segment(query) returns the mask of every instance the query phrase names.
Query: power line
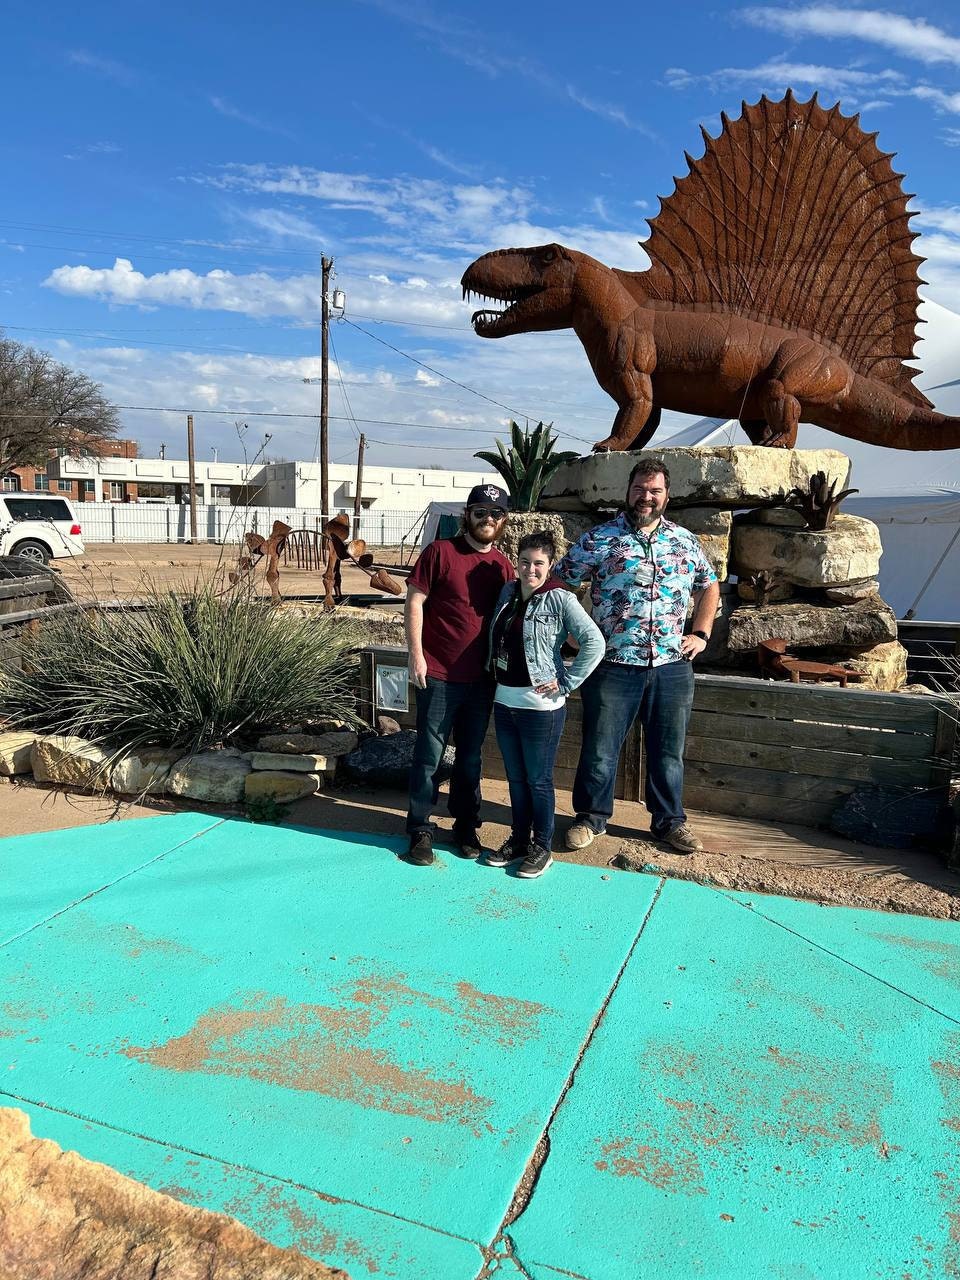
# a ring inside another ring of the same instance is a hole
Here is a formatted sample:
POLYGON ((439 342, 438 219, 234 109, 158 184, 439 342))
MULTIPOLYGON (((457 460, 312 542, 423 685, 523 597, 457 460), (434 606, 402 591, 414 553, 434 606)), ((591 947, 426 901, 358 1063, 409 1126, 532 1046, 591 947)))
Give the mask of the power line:
MULTIPOLYGON (((193 409, 177 407, 115 404, 114 408, 126 411, 185 414, 247 418, 247 417, 318 421, 319 413, 288 413, 273 411, 254 411, 233 408, 193 409)), ((332 420, 401 428, 490 435, 490 427, 465 427, 378 419, 356 418, 330 414, 328 418, 332 420)), ((48 413, 38 411, 8 412, 0 411, 0 418, 50 417, 48 413)), ((561 434, 573 439, 578 439, 565 432, 561 434)), ((65 425, 70 425, 69 418, 64 418, 65 425)))
POLYGON ((345 408, 350 417, 354 431, 359 441, 361 434, 357 426, 355 417, 346 391, 346 387, 341 374, 339 355, 338 354, 332 328, 329 332, 330 340, 334 355, 336 374, 345 408))
POLYGON ((513 409, 503 403, 485 395, 474 388, 462 383, 416 358, 343 316, 340 320, 349 325, 399 355, 441 378, 503 409, 515 416, 522 417, 531 416, 513 409))

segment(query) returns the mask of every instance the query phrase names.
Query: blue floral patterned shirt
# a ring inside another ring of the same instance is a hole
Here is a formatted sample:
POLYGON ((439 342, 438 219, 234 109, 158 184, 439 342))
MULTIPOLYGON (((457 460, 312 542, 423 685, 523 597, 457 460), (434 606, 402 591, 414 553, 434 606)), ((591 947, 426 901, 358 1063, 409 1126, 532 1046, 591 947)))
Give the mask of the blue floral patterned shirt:
POLYGON ((657 666, 681 660, 680 646, 690 597, 717 580, 696 535, 663 518, 649 537, 634 528, 622 512, 617 518, 584 533, 554 570, 555 575, 570 586, 591 580, 592 616, 606 639, 605 661, 642 666, 657 666))

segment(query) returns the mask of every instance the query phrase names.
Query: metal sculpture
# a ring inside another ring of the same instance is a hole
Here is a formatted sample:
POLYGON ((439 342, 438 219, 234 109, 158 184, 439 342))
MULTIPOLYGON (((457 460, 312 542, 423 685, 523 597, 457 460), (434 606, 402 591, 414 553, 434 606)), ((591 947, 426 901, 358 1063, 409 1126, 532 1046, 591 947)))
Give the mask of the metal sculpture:
POLYGON ((835 479, 829 483, 825 472, 820 471, 813 474, 810 478, 808 491, 795 486, 787 495, 786 505, 796 510, 803 516, 806 529, 813 531, 824 531, 832 526, 840 504, 846 497, 859 492, 857 488, 844 489, 838 495, 835 491, 838 481, 835 479))
POLYGON ((341 565, 343 560, 348 560, 367 573, 372 588, 397 596, 402 595, 405 588, 383 568, 374 566, 372 553, 367 552, 365 540, 357 538, 349 539, 350 523, 346 516, 340 515, 329 520, 325 526, 326 566, 323 579, 325 592, 324 603, 325 610, 330 610, 343 599, 341 576, 341 565))
POLYGON ((758 610, 766 607, 771 592, 775 586, 779 584, 780 576, 772 571, 760 570, 754 574, 747 576, 744 580, 753 590, 753 606, 758 610))
POLYGON ((350 525, 346 516, 340 515, 328 521, 322 534, 306 529, 296 530, 277 520, 267 538, 249 531, 244 540, 250 553, 239 558, 236 569, 228 573, 229 586, 235 586, 245 577, 254 573, 262 559, 266 565, 265 578, 270 587, 273 604, 279 604, 281 599, 279 587, 279 562, 281 555, 285 565, 293 558, 300 569, 323 568, 324 608, 329 611, 343 600, 341 564, 346 559, 367 574, 372 588, 396 596, 403 595, 404 587, 382 567, 377 566, 363 539, 349 539, 350 525))
POLYGON ((863 679, 863 675, 838 665, 797 658, 787 653, 788 642, 781 638, 773 638, 762 642, 758 645, 757 654, 761 678, 789 680, 793 683, 807 682, 820 683, 830 680, 838 680, 841 687, 846 688, 849 681, 859 681, 863 679))
POLYGON ((265 557, 266 565, 265 577, 270 588, 273 605, 279 604, 281 599, 279 588, 279 556, 283 549, 286 537, 291 531, 291 527, 280 521, 275 521, 270 534, 267 538, 253 532, 247 532, 244 540, 252 555, 240 557, 237 570, 229 573, 228 578, 231 585, 236 585, 244 575, 253 572, 258 561, 265 557))
POLYGON ((572 327, 583 344, 599 384, 619 405, 612 432, 594 450, 640 449, 652 438, 664 407, 697 415, 737 419, 753 444, 792 449, 801 420, 877 445, 912 451, 960 448, 960 420, 938 413, 912 382, 920 371, 903 363, 914 354, 919 279, 906 196, 885 152, 838 108, 798 102, 790 90, 779 103, 763 98, 732 122, 724 113, 717 139, 702 131, 706 150, 662 201, 644 246, 652 264, 645 272, 620 271, 562 245, 497 250, 476 260, 461 278, 465 298, 475 293, 507 304, 503 311, 478 310, 472 317, 476 334, 486 338, 572 327))

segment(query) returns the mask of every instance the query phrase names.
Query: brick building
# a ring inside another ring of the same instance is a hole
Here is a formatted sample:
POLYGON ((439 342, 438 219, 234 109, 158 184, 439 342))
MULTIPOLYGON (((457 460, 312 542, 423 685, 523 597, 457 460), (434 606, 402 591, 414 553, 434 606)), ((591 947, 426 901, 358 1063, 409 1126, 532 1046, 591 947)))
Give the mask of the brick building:
MULTIPOLYGON (((0 489, 4 492, 51 492, 70 497, 74 502, 97 501, 125 502, 135 500, 138 496, 137 482, 121 478, 115 479, 53 478, 47 474, 47 468, 31 466, 15 467, 0 478, 0 489)), ((128 439, 111 439, 103 441, 97 456, 105 458, 134 459, 138 457, 138 446, 136 441, 128 439)), ((65 456, 70 451, 63 449, 51 454, 51 457, 65 456)))

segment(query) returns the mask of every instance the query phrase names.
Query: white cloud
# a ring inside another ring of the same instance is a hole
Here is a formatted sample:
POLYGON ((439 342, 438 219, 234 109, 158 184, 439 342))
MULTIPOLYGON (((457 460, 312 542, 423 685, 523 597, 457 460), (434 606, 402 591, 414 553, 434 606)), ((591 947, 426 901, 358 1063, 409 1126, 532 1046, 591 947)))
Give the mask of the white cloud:
MULTIPOLYGON (((189 269, 174 269, 149 275, 135 269, 130 259, 117 258, 112 267, 62 266, 53 270, 43 283, 47 287, 67 296, 95 298, 114 304, 144 307, 173 306, 191 309, 227 311, 254 317, 287 317, 315 321, 320 313, 320 274, 304 274, 279 277, 260 272, 241 274, 216 269, 202 275, 189 269)), ((465 318, 457 279, 431 283, 420 276, 397 278, 350 278, 349 311, 376 317, 403 317, 415 322, 456 324, 465 318)))
POLYGON ((960 113, 960 93, 947 93, 927 85, 913 86, 909 91, 910 95, 933 103, 936 109, 943 112, 960 113))
POLYGON ((625 128, 652 138, 658 136, 648 126, 630 117, 624 107, 599 100, 525 55, 504 51, 508 43, 505 35, 491 43, 489 31, 462 19, 433 11, 423 4, 413 7, 390 0, 365 0, 369 5, 398 20, 414 27, 440 51, 492 79, 502 76, 521 77, 550 96, 565 98, 589 113, 625 128))
POLYGON ((593 99, 572 85, 568 83, 566 87, 567 96, 577 105, 588 112, 601 118, 620 125, 629 130, 640 133, 650 138, 657 138, 656 133, 644 124, 631 118, 621 106, 593 99))
POLYGON ((916 59, 929 64, 951 63, 960 66, 960 40, 921 18, 912 18, 884 11, 815 5, 795 8, 778 8, 754 7, 741 10, 739 16, 752 25, 794 36, 856 39, 892 50, 904 57, 916 59))
POLYGON ((418 369, 415 376, 415 381, 419 384, 429 387, 438 387, 442 385, 441 380, 432 376, 422 369, 418 369))
POLYGON ((820 64, 788 61, 784 59, 772 59, 751 67, 726 67, 704 73, 695 73, 682 68, 668 68, 664 75, 668 86, 675 89, 684 89, 700 83, 716 90, 741 85, 755 86, 760 89, 774 89, 780 93, 789 86, 801 85, 840 92, 852 89, 868 88, 875 92, 879 84, 901 84, 904 78, 899 72, 889 69, 870 71, 847 67, 836 67, 820 64))
POLYGON ((67 51, 67 59, 71 64, 80 67, 104 78, 109 79, 125 87, 132 87, 139 79, 138 73, 131 68, 115 60, 81 49, 67 51))
POLYGON ((221 96, 215 95, 210 95, 209 100, 211 106, 221 115, 261 131, 275 133, 290 137, 288 132, 264 120, 258 116, 240 109, 221 96))

